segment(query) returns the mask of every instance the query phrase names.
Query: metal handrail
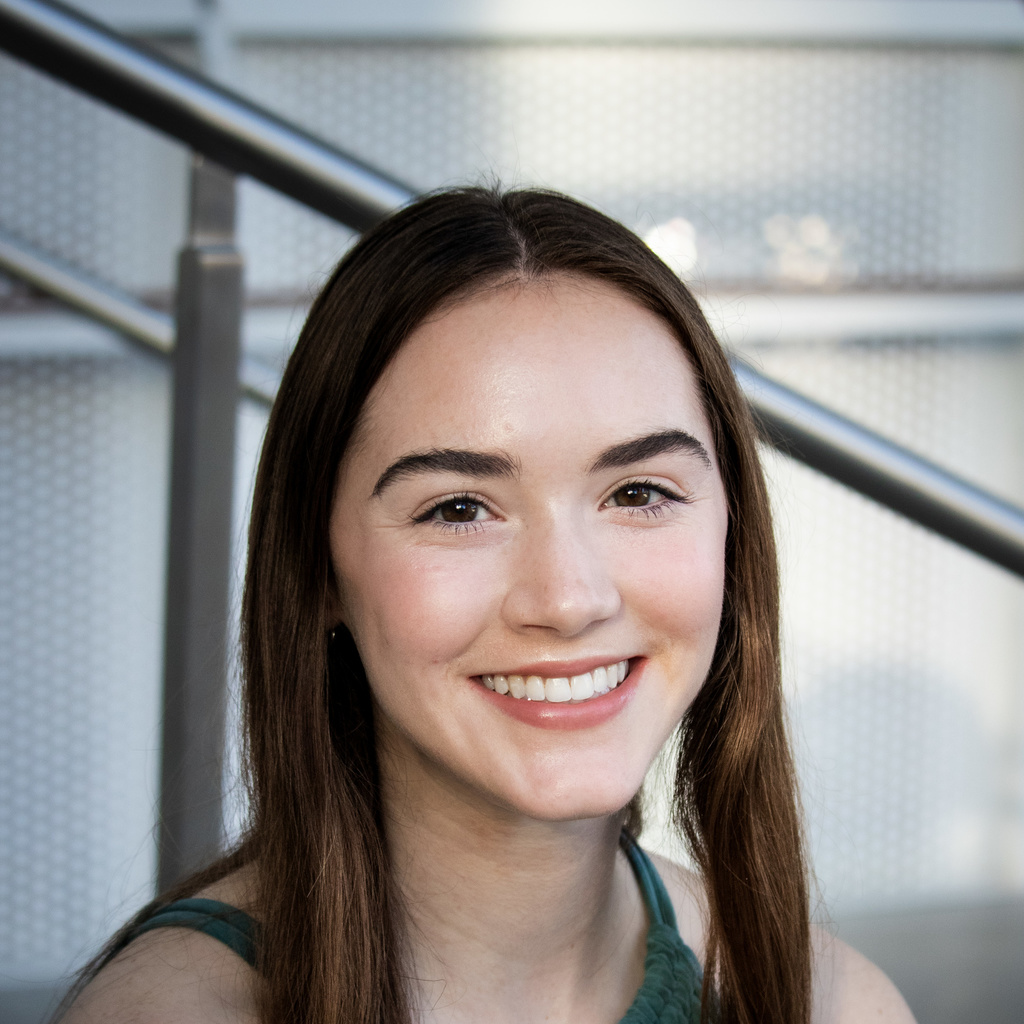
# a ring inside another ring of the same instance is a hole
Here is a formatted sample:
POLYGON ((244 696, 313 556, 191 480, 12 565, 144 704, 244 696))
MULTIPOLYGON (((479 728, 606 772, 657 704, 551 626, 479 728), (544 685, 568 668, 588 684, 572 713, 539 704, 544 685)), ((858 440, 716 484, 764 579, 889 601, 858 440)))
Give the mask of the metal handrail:
MULTIPOLYGON (((61 263, 0 229, 0 268, 54 297, 90 318, 111 328, 148 351, 166 357, 173 352, 175 327, 172 317, 139 302, 133 297, 61 263)), ((273 372, 243 355, 239 368, 239 387, 245 396, 265 406, 272 404, 278 387, 273 372)))
POLYGON ((732 358, 732 368, 767 441, 777 449, 934 532, 1024 577, 1024 510, 984 490, 882 436, 761 374, 742 359, 732 358))
MULTIPOLYGON (((357 230, 364 230, 413 197, 413 190, 239 96, 127 40, 98 23, 56 3, 39 0, 0 0, 0 48, 196 149, 233 170, 244 173, 357 230)), ((1024 577, 1024 511, 990 494, 736 361, 737 376, 769 441, 774 446, 891 509, 1024 577)))
POLYGON ((0 229, 0 268, 123 335, 162 355, 169 355, 173 350, 175 329, 172 318, 139 302, 132 297, 57 261, 0 229))
POLYGON ((35 0, 0 0, 0 49, 175 138, 227 168, 245 174, 358 231, 366 230, 415 196, 411 188, 238 95, 116 33, 76 11, 58 3, 35 0))

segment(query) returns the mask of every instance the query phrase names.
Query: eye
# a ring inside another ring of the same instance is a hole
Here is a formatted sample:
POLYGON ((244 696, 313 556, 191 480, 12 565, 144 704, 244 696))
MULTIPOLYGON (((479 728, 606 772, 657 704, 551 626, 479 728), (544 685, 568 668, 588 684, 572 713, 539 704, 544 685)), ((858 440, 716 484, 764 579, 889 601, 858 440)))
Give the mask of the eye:
POLYGON ((446 523, 456 524, 473 522, 479 519, 486 510, 481 504, 467 497, 457 497, 446 501, 432 508, 430 518, 446 523))
POLYGON ((622 485, 611 494, 605 504, 609 506, 623 508, 647 515, 663 515, 670 507, 688 504, 691 499, 684 495, 673 492, 663 485, 656 485, 649 481, 634 481, 622 485))
POLYGON ((632 483, 619 488, 611 497, 609 503, 616 506, 631 507, 642 507, 650 504, 664 494, 648 484, 632 483))
POLYGON ((418 523, 431 523, 441 530, 459 532, 469 529, 480 529, 483 521, 493 518, 490 508, 481 500, 469 494, 457 494, 437 501, 413 519, 418 523))

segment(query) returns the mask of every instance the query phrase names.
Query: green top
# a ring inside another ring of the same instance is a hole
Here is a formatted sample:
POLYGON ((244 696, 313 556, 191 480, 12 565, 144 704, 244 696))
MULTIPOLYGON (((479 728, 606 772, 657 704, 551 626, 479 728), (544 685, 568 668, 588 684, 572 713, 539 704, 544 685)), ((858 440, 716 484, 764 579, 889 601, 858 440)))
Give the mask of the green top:
MULTIPOLYGON (((699 1024, 702 970, 694 954, 679 935, 674 910, 664 885, 650 859, 633 840, 624 835, 622 845, 637 879, 650 919, 647 936, 643 983, 620 1024, 699 1024)), ((121 948, 140 934, 162 927, 182 927, 202 932, 225 944, 255 968, 258 937, 258 924, 243 911, 222 902, 205 899, 184 899, 162 906, 126 936, 121 948)))
POLYGON ((129 931, 115 952, 119 951, 140 935, 151 930, 168 927, 180 927, 202 932, 226 945, 252 966, 256 966, 256 948, 258 925, 248 914, 226 903, 208 899, 192 898, 174 901, 159 908, 149 917, 129 931))
POLYGON ((649 857, 625 832, 622 838, 622 845, 637 878, 650 920, 647 936, 644 981, 620 1024, 699 1024, 701 1007, 702 969, 694 953, 685 943, 679 934, 674 909, 663 883, 649 857))

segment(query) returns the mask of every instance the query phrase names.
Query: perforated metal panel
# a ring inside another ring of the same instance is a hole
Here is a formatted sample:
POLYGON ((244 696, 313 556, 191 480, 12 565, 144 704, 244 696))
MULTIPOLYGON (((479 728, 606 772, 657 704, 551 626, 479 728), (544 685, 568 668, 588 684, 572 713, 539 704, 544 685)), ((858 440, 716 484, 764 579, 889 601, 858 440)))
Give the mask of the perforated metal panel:
POLYGON ((70 961, 87 953, 110 925, 110 911, 125 899, 146 899, 154 866, 149 832, 155 792, 159 663, 161 648, 163 559, 167 454, 167 374, 145 357, 8 358, 0 360, 0 489, 0 695, 0 969, 7 980, 58 976, 70 961))
MULTIPOLYGON (((1017 54, 990 51, 582 45, 247 44, 234 62, 241 90, 421 189, 464 180, 537 182, 577 193, 644 231, 675 217, 686 217, 697 228, 698 273, 712 279, 777 279, 796 285, 1003 276, 1024 268, 1024 246, 1017 232, 1023 183, 1015 126, 1024 114, 1024 74, 1017 54)), ((7 58, 0 59, 0 224, 27 240, 131 289, 167 289, 184 220, 184 155, 178 147, 7 58)), ((351 240, 349 233, 254 184, 243 191, 241 234, 249 260, 248 284, 256 292, 307 292, 351 240)))
POLYGON ((172 288, 175 256, 185 229, 186 153, 182 147, 0 53, 0 227, 43 250, 126 290, 167 292, 172 288))
MULTIPOLYGON (((833 906, 910 901, 1021 885, 1023 832, 1020 805, 1024 591, 1019 580, 778 455, 767 457, 784 559, 786 663, 815 861, 826 897, 833 906)), ((1024 346, 1020 338, 982 339, 873 339, 858 343, 760 347, 753 354, 768 372, 1018 503, 1024 496, 1024 415, 1019 397, 1024 376, 1024 346)))
MULTIPOLYGON (((1024 265, 1024 242, 1003 236, 1021 201, 1015 189, 1024 182, 1014 147, 1015 121, 1024 110, 1021 61, 1015 54, 914 50, 578 45, 274 45, 246 45, 237 62, 240 85, 263 102, 423 189, 468 179, 542 183, 581 195, 641 230, 682 215, 697 227, 700 272, 709 278, 756 279, 779 277, 796 284, 907 280, 1019 272, 1024 265)), ((310 222, 253 197, 243 222, 253 241, 250 280, 258 288, 289 279, 298 287, 335 252, 339 241, 316 233, 310 222), (287 239, 280 254, 262 244, 270 232, 287 239), (302 234, 305 259, 291 264, 295 234, 302 234)))

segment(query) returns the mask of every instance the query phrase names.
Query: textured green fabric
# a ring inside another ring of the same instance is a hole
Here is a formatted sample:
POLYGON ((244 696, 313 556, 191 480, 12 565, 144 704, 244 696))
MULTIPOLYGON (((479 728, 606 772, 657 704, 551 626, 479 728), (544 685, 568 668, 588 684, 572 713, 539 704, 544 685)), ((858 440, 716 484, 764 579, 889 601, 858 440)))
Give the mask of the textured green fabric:
MULTIPOLYGON (((620 1024, 697 1024, 700 1018, 701 968, 695 956, 679 935, 673 907, 663 883, 648 856, 624 834, 622 845, 636 876, 650 919, 646 945, 644 981, 620 1024)), ((130 932, 121 948, 140 934, 162 927, 182 927, 202 932, 224 943, 254 967, 259 926, 247 914, 228 904, 208 899, 184 899, 165 905, 130 932)))
POLYGON ((256 941, 257 927, 255 921, 244 912, 228 904, 213 900, 193 898, 175 901, 160 908, 149 918, 134 928, 125 941, 125 945, 141 934, 155 929, 167 927, 181 927, 201 932, 225 944, 251 965, 255 967, 256 941))
POLYGON ((664 885, 649 858, 631 839, 624 835, 622 845, 637 878, 650 918, 646 947, 644 980, 634 1000, 619 1024, 698 1024, 700 1017, 702 970, 696 956, 679 935, 674 910, 664 885))

